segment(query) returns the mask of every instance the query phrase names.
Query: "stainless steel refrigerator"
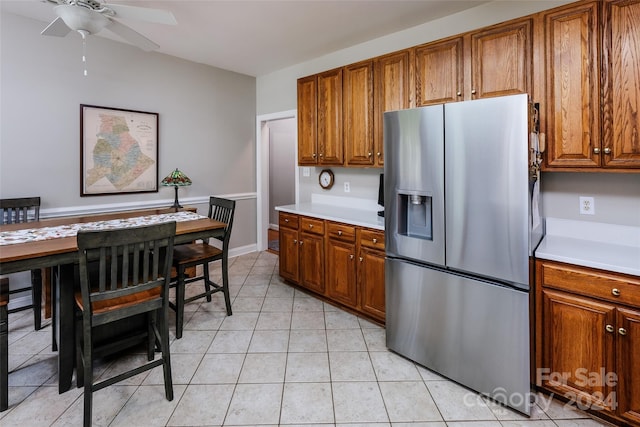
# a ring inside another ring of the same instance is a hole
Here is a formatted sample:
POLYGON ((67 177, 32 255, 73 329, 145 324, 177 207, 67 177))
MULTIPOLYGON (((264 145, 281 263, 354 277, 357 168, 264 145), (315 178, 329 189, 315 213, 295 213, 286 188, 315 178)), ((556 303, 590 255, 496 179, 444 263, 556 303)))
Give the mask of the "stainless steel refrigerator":
POLYGON ((394 351, 471 389, 491 397, 526 414, 530 414, 530 335, 529 312, 530 259, 543 234, 543 226, 537 213, 538 183, 535 172, 535 151, 532 147, 531 107, 526 94, 391 111, 384 114, 386 274, 386 322, 387 346, 394 351))

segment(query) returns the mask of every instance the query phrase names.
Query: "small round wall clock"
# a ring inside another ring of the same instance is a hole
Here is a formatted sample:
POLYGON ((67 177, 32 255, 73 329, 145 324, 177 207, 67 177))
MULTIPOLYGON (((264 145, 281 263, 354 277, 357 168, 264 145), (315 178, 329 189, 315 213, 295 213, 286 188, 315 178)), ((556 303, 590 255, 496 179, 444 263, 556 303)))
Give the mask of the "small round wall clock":
POLYGON ((325 169, 320 172, 319 177, 319 182, 320 186, 324 189, 329 189, 333 186, 334 182, 334 176, 333 172, 329 169, 325 169))

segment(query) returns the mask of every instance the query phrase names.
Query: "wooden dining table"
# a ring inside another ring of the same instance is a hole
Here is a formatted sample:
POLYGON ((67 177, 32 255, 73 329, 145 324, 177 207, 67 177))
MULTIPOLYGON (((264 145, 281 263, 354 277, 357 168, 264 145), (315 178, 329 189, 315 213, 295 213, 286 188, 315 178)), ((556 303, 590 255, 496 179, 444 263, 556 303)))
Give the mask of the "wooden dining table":
MULTIPOLYGON (((44 240, 39 240, 8 244, 0 244, 0 271, 1 275, 42 268, 54 267, 53 285, 55 289, 56 332, 55 340, 58 346, 58 368, 59 394, 71 389, 72 378, 75 361, 75 330, 74 311, 75 265, 79 261, 76 234, 72 235, 50 236, 44 240)), ((10 235, 21 230, 50 230, 57 227, 77 228, 81 224, 89 225, 104 221, 123 220, 154 216, 166 216, 177 211, 172 208, 161 208, 107 213, 49 219, 25 223, 4 225, 0 225, 0 235, 10 235)), ((199 216, 195 218, 176 222, 175 244, 187 243, 196 240, 223 236, 225 224, 207 217, 199 216)))

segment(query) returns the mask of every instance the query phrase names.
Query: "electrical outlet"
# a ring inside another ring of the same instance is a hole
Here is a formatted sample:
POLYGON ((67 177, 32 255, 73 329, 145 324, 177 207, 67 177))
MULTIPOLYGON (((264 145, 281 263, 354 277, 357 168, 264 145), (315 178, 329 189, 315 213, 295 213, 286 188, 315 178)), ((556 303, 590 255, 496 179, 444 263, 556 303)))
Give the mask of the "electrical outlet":
POLYGON ((345 182, 344 185, 344 191, 345 193, 349 193, 350 191, 350 182, 345 182))
POLYGON ((581 197, 583 196, 579 197, 580 205, 579 210, 580 208, 580 214, 583 215, 594 215, 595 213, 595 205, 594 198, 592 197, 581 197))

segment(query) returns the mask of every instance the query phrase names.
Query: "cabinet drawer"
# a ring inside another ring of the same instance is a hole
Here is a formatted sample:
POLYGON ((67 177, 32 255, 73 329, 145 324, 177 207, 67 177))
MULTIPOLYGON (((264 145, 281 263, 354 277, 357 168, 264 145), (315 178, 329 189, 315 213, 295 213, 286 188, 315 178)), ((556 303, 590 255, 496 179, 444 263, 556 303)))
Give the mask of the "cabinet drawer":
POLYGON ((314 234, 323 235, 324 233, 324 220, 306 217, 302 217, 300 224, 301 225, 300 230, 306 232, 314 234))
POLYGON ((383 251, 385 250, 384 232, 373 230, 365 229, 360 230, 360 245, 363 246, 383 251))
POLYGON ((540 269, 541 275, 541 282, 543 286, 567 291, 590 297, 597 298, 621 304, 640 307, 640 280, 628 276, 587 269, 575 266, 543 262, 540 269))
POLYGON ((343 224, 331 222, 328 225, 328 238, 338 239, 347 242, 355 242, 356 232, 354 226, 343 224))
POLYGON ((298 215, 288 213, 280 212, 279 217, 279 226, 289 228, 298 229, 299 223, 299 219, 298 215))

